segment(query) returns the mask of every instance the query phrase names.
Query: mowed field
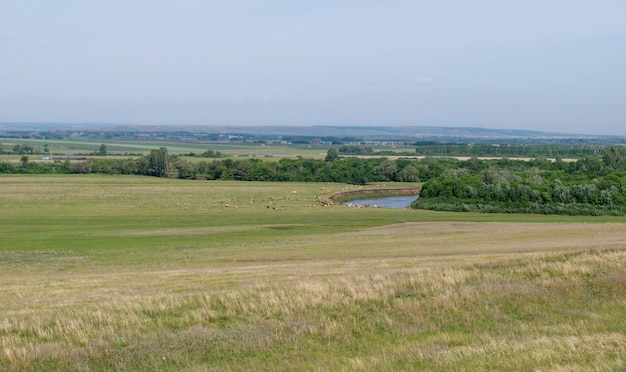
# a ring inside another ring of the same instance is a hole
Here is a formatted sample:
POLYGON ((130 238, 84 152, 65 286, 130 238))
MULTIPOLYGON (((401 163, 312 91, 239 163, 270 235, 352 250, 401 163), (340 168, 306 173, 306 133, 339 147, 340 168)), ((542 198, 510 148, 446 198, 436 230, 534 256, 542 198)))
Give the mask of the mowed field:
MULTIPOLYGON (((89 154, 97 152, 102 144, 106 145, 108 155, 127 158, 132 153, 134 157, 140 154, 148 154, 151 150, 166 147, 171 155, 187 154, 191 152, 199 155, 210 149, 219 152, 225 157, 257 157, 267 160, 274 158, 305 156, 310 157, 325 157, 328 145, 280 144, 238 143, 213 142, 209 143, 194 142, 150 141, 96 140, 60 140, 0 138, 0 145, 7 153, 17 144, 31 146, 39 155, 31 155, 30 161, 40 159, 46 144, 49 149, 49 155, 55 157, 63 156, 67 154, 80 154, 80 156, 98 157, 89 154)), ((22 155, 14 154, 0 156, 0 160, 11 162, 18 162, 22 155)), ((212 161, 212 158, 192 157, 184 157, 191 161, 212 161)))
MULTIPOLYGON (((339 206, 322 207, 318 200, 359 187, 338 184, 211 182, 138 177, 72 176, 0 176, 0 370, 387 370, 561 370, 565 371, 616 370, 626 369, 626 217, 576 217, 439 213, 413 210, 362 209, 339 206)), ((397 184, 372 186, 366 188, 413 186, 397 184)))

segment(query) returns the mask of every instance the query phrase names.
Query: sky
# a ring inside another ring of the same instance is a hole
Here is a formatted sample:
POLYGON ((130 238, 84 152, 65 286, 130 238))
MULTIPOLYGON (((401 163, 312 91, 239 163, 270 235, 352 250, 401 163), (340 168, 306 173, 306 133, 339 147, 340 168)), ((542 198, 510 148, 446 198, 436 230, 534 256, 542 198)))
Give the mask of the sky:
POLYGON ((338 125, 477 127, 499 129, 524 129, 566 133, 626 135, 626 1, 622 0, 489 0, 426 1, 418 0, 310 0, 292 1, 266 0, 106 0, 0 0, 0 122, 108 123, 158 125, 279 125, 283 126, 338 125))

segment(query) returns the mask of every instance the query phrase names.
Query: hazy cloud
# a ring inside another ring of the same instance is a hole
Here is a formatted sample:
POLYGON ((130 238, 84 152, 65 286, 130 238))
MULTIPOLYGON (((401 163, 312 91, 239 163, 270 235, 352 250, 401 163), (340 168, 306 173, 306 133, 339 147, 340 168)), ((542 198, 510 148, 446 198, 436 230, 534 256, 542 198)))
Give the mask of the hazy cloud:
POLYGON ((432 82, 432 78, 430 77, 418 77, 415 79, 415 83, 419 85, 424 85, 431 84, 432 82))

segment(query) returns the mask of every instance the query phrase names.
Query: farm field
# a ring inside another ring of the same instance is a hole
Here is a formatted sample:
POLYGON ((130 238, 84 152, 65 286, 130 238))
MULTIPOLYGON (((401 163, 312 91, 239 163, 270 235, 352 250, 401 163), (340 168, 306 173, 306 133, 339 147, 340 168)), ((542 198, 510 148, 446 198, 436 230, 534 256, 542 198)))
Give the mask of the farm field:
MULTIPOLYGON (((199 155, 209 149, 221 152, 224 157, 261 156, 294 157, 298 156, 317 157, 324 157, 328 146, 324 145, 282 144, 225 143, 179 142, 165 141, 161 142, 149 141, 95 140, 73 140, 0 138, 0 143, 7 152, 18 144, 31 146, 36 152, 40 153, 44 150, 44 145, 48 145, 51 154, 58 154, 62 155, 68 153, 88 154, 97 152, 101 144, 105 144, 110 155, 124 156, 124 154, 147 154, 154 148, 166 147, 172 155, 184 154, 193 152, 199 155)), ((19 160, 19 156, 13 155, 5 155, 0 160, 19 160)))
MULTIPOLYGON (((626 217, 585 217, 442 213, 414 210, 364 209, 339 206, 322 207, 319 202, 337 193, 356 190, 357 186, 320 183, 275 183, 181 180, 134 176, 0 176, 0 337, 1 341, 0 370, 416 370, 621 370, 626 365, 626 217)), ((364 188, 412 187, 416 184, 379 184, 364 188)))

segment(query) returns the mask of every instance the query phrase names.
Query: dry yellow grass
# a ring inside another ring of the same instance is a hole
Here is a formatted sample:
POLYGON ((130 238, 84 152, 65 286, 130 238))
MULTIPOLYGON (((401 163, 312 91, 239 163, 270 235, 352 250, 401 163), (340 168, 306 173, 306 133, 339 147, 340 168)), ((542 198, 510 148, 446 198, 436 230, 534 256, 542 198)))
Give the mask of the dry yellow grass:
MULTIPOLYGON (((180 342, 228 342, 234 349, 234 358, 247 350, 271 353, 274 348, 291 350, 296 347, 306 350, 312 340, 326 340, 330 359, 322 357, 319 365, 347 366, 356 370, 388 369, 395 365, 423 365, 438 369, 454 368, 469 363, 480 369, 498 364, 498 355, 507 359, 510 367, 530 365, 549 369, 582 370, 595 366, 601 369, 620 366, 626 353, 626 340, 623 332, 603 328, 608 315, 593 309, 574 309, 565 303, 582 294, 588 275, 603 275, 620 286, 605 294, 616 297, 615 290, 624 289, 626 251, 593 252, 588 250, 563 260, 553 253, 526 253, 494 259, 480 255, 445 261, 436 258, 420 259, 362 259, 355 262, 330 261, 276 263, 227 269, 81 275, 58 275, 53 281, 32 277, 6 283, 2 290, 4 319, 0 323, 3 354, 0 358, 7 368, 31 368, 46 360, 61 360, 66 367, 88 366, 120 348, 135 348, 153 363, 138 366, 159 366, 158 359, 189 363, 184 351, 168 348, 180 342), (333 349, 330 345, 341 344, 355 332, 369 334, 373 328, 385 333, 382 344, 369 345, 357 337, 353 342, 364 342, 364 350, 351 357, 333 349), (529 319, 509 319, 503 304, 516 296, 530 300, 528 305, 515 302, 529 319), (579 317, 555 313, 560 308, 542 303, 559 298, 564 301, 563 311, 590 312, 579 317), (228 335, 237 328, 247 341, 228 335), (161 341, 145 335, 164 337, 161 341), (542 299, 533 304, 531 298, 542 299)), ((117 355, 116 369, 132 362, 132 356, 117 355)), ((623 310, 626 305, 623 298, 614 304, 623 310)), ((235 360, 221 366, 237 367, 235 360)))

